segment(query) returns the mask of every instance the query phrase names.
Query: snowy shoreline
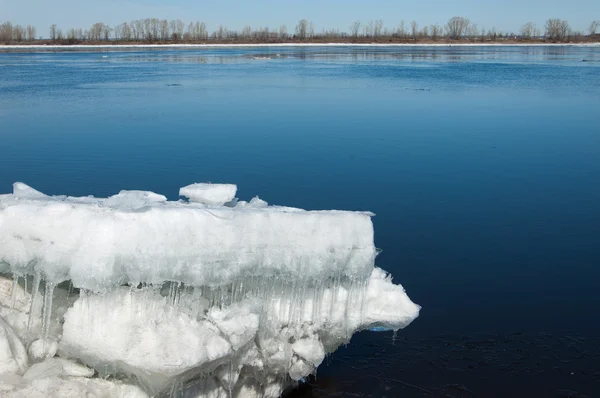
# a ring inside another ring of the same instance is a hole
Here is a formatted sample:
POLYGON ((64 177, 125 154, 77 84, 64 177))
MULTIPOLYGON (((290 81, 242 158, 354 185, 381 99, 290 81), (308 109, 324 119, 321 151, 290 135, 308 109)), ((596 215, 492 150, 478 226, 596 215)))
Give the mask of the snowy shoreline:
POLYGON ((425 43, 421 44, 403 43, 272 43, 250 44, 116 44, 94 45, 0 45, 0 50, 23 50, 60 49, 64 50, 71 49, 105 49, 166 48, 197 49, 208 48, 274 48, 297 47, 408 47, 593 47, 600 47, 600 42, 596 43, 523 43, 519 44, 513 43, 458 43, 454 44, 446 43, 425 43))

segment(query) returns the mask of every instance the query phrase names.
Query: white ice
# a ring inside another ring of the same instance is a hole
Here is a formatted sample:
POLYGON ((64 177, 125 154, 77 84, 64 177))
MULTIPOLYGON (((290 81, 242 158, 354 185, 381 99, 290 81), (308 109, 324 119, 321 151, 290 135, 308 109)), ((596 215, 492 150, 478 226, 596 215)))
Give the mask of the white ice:
POLYGON ((232 201, 235 197, 237 190, 237 186, 233 184, 220 184, 196 183, 180 188, 179 195, 187 198, 193 202, 203 203, 209 205, 214 205, 221 206, 232 201))
POLYGON ((9 264, 12 271, 22 275, 42 273, 45 279, 57 283, 70 279, 76 287, 99 291, 109 289, 118 284, 159 283, 177 281, 196 286, 219 286, 249 276, 277 276, 289 279, 307 279, 319 280, 342 273, 359 277, 368 277, 375 257, 371 214, 366 212, 312 211, 272 206, 249 206, 243 203, 238 207, 208 206, 196 203, 158 201, 156 194, 124 193, 106 199, 39 196, 18 182, 12 195, 0 195, 0 270, 2 262, 9 264))
POLYGON ((15 183, 12 194, 0 195, 0 272, 11 273, 13 279, 0 278, 0 356, 0 396, 39 395, 48 388, 61 392, 62 396, 79 396, 88 390, 92 396, 142 396, 146 394, 165 396, 178 392, 200 397, 278 397, 286 387, 314 372, 327 356, 359 330, 404 328, 418 316, 420 308, 409 299, 402 286, 393 284, 390 275, 376 267, 371 212, 311 211, 270 205, 257 197, 248 202, 235 199, 236 185, 218 184, 195 184, 181 189, 189 201, 168 201, 164 195, 143 191, 123 191, 109 198, 48 196, 21 183, 15 183), (145 391, 109 378, 116 374, 126 376, 145 391))

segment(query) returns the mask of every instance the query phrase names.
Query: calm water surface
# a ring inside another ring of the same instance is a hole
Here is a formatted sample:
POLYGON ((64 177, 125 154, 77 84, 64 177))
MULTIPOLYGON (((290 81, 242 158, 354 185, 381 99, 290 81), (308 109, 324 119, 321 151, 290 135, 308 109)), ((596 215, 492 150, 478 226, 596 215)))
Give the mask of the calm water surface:
POLYGON ((270 203, 313 209, 373 210, 377 246, 383 250, 377 265, 391 272, 423 310, 420 317, 393 341, 391 334, 361 333, 329 360, 302 396, 485 396, 600 396, 599 293, 600 267, 600 48, 535 47, 409 48, 320 48, 316 47, 85 52, 0 52, 0 193, 10 192, 13 181, 22 181, 48 194, 109 196, 123 189, 153 190, 176 200, 179 187, 201 181, 238 183, 238 196, 246 200, 257 194, 270 203))

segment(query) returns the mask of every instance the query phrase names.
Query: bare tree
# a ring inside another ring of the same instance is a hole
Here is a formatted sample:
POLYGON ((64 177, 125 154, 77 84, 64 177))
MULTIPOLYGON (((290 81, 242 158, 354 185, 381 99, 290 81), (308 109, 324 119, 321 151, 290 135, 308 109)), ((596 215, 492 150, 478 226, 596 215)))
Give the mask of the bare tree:
POLYGON ((418 25, 416 21, 414 19, 411 23, 411 36, 413 40, 416 40, 418 35, 418 25))
POLYGON ((555 18, 546 20, 546 36, 549 40, 556 41, 564 41, 568 39, 570 27, 567 21, 558 19, 559 18, 555 18))
POLYGON ((21 25, 17 25, 14 27, 13 34, 13 39, 18 42, 21 42, 25 40, 26 34, 26 30, 21 25))
POLYGON ((270 36, 269 29, 268 27, 260 27, 256 33, 257 40, 258 39, 263 41, 269 39, 270 36))
POLYGON ((360 21, 354 21, 350 26, 350 32, 352 36, 352 37, 357 38, 359 34, 361 23, 360 21))
POLYGON ((32 41, 35 39, 36 35, 36 29, 34 26, 30 25, 28 25, 26 29, 26 40, 28 41, 32 41))
POLYGON ((171 34, 171 38, 176 41, 178 41, 182 39, 184 34, 184 22, 179 19, 175 20, 171 20, 169 23, 169 27, 171 34))
POLYGON ((227 29, 225 26, 221 25, 220 24, 215 33, 218 40, 222 40, 226 39, 228 35, 227 33, 227 29))
POLYGON ((486 28, 482 28, 479 33, 479 39, 481 42, 485 42, 487 33, 486 28))
POLYGON ((404 38, 406 37, 406 33, 405 24, 404 20, 402 20, 397 29, 397 34, 400 38, 404 38))
POLYGON ((49 35, 51 40, 54 41, 56 40, 57 36, 57 26, 58 25, 54 24, 50 26, 50 28, 49 35))
POLYGON ((286 25, 281 25, 279 29, 279 39, 284 40, 288 38, 288 33, 286 25))
POLYGON ((440 25, 438 24, 434 24, 432 25, 431 26, 431 37, 434 41, 438 39, 442 34, 442 29, 440 25))
POLYGON ((66 35, 68 40, 73 41, 77 39, 77 30, 74 28, 70 28, 72 29, 67 30, 67 34, 66 35))
POLYGON ((145 37, 144 26, 144 22, 141 20, 137 20, 133 22, 132 21, 132 26, 134 26, 134 37, 136 41, 140 41, 141 40, 145 37))
POLYGON ((446 27, 448 36, 452 39, 458 39, 462 37, 466 33, 470 23, 469 19, 462 17, 452 17, 448 22, 446 27))
POLYGON ((535 23, 531 22, 529 22, 522 26, 521 31, 521 37, 525 39, 530 39, 535 35, 536 27, 535 23))
POLYGON ((172 30, 177 33, 178 38, 180 39, 183 37, 184 31, 184 24, 182 20, 178 19, 175 22, 175 29, 172 30))
POLYGON ((373 37, 374 23, 371 19, 371 21, 365 25, 363 29, 364 31, 364 33, 363 33, 365 37, 373 37))
POLYGON ((130 41, 132 38, 132 30, 130 25, 126 22, 123 23, 115 27, 114 33, 115 39, 119 40, 130 41))
POLYGON ((170 36, 170 31, 169 22, 165 19, 162 20, 160 20, 159 25, 159 32, 160 38, 163 42, 164 41, 168 40, 170 36))
POLYGON ((252 30, 251 26, 248 25, 244 27, 241 32, 241 37, 245 39, 250 39, 252 36, 252 30))
POLYGON ((479 34, 479 32, 478 28, 476 24, 470 24, 466 32, 466 36, 472 39, 476 38, 479 34))
POLYGON ((305 19, 301 19, 296 26, 296 35, 299 39, 303 40, 307 38, 309 31, 309 26, 310 22, 305 19))
POLYGON ((8 22, 6 22, 1 25, 0 26, 0 41, 3 42, 7 43, 11 41, 12 41, 13 32, 13 28, 12 23, 8 22))
POLYGON ((160 27, 160 23, 159 19, 155 18, 151 18, 150 20, 151 32, 151 40, 157 40, 160 36, 159 37, 160 27))
POLYGON ((373 36, 376 38, 380 36, 382 32, 384 23, 383 24, 383 20, 380 19, 373 22, 373 36))
POLYGON ((104 23, 99 22, 94 24, 93 24, 89 31, 89 39, 92 41, 99 41, 103 38, 106 28, 104 24, 104 23))
POLYGON ((592 21, 588 29, 588 32, 590 36, 595 35, 599 27, 600 29, 600 21, 596 20, 594 21, 592 21))
POLYGON ((102 34, 103 40, 108 41, 109 41, 110 37, 111 34, 113 30, 108 25, 104 25, 102 30, 102 34))
POLYGON ((146 40, 151 42, 154 38, 156 36, 153 36, 152 31, 152 20, 148 18, 149 19, 145 19, 141 22, 143 23, 143 28, 142 32, 144 32, 144 36, 146 40))
POLYGON ((188 27, 189 39, 196 40, 206 40, 208 37, 208 32, 206 28, 206 24, 203 22, 194 22, 196 23, 191 23, 188 27))

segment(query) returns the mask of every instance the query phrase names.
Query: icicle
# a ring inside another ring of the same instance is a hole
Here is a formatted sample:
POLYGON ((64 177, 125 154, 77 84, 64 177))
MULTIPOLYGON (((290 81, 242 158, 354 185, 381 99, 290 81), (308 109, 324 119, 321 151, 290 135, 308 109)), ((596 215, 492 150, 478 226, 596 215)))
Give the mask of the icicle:
POLYGON ((29 311, 29 315, 27 327, 27 332, 30 333, 34 316, 36 302, 39 295, 39 287, 41 280, 41 275, 39 271, 36 271, 33 281, 32 292, 32 298, 30 307, 29 311))
POLYGON ((171 284, 169 296, 170 300, 170 304, 174 306, 178 303, 179 286, 179 282, 171 282, 171 284))
POLYGON ((19 276, 16 274, 14 274, 13 277, 12 289, 11 296, 11 308, 15 309, 16 303, 17 293, 19 276))
POLYGON ((233 386, 236 384, 232 382, 233 380, 233 362, 230 362, 229 365, 229 377, 227 385, 229 398, 233 398, 232 397, 233 386))
POLYGON ((175 305, 179 304, 182 286, 183 286, 183 283, 175 282, 175 287, 173 300, 173 304, 175 305))
POLYGON ((45 290, 44 295, 43 314, 42 325, 42 331, 41 335, 44 340, 48 339, 48 335, 50 326, 52 310, 52 303, 55 285, 54 283, 50 282, 46 282, 45 290))

